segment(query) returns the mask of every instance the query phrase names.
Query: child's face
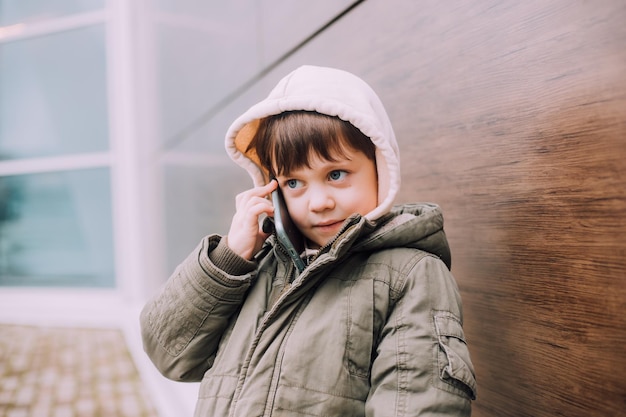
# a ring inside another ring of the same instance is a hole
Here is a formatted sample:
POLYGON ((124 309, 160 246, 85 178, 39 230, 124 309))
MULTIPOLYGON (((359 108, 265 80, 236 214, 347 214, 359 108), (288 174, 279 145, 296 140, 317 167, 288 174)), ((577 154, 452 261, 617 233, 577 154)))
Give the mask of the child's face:
POLYGON ((341 157, 337 162, 329 161, 312 156, 310 169, 305 166, 289 173, 277 177, 281 189, 290 215, 294 223, 307 239, 311 248, 323 247, 340 229, 344 221, 351 215, 356 213, 364 215, 376 208, 378 189, 376 166, 363 152, 346 148, 346 157, 341 157))

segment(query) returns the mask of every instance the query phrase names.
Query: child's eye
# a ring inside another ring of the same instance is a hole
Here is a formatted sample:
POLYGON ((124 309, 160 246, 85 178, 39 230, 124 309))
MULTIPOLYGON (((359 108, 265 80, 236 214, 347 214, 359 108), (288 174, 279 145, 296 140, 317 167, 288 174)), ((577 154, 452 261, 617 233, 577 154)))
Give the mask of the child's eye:
POLYGON ((342 170, 332 170, 329 175, 329 179, 336 181, 343 179, 347 174, 347 172, 342 170))
POLYGON ((298 188, 301 185, 299 180, 294 179, 290 179, 286 181, 287 188, 288 187, 292 189, 298 188))

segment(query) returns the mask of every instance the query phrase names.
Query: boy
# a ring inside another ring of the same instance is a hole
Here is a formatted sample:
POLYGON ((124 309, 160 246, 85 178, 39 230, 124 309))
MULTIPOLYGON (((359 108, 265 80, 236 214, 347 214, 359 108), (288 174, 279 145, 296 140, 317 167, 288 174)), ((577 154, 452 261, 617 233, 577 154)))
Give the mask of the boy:
POLYGON ((160 371, 171 380, 202 381, 195 416, 469 416, 476 389, 474 373, 462 328, 462 308, 457 286, 449 271, 450 257, 439 207, 427 203, 392 207, 400 182, 399 157, 393 128, 379 99, 367 84, 350 73, 330 68, 303 66, 286 76, 266 98, 239 117, 227 131, 226 144, 229 155, 250 173, 256 187, 237 195, 236 210, 227 236, 208 235, 172 275, 161 292, 146 305, 140 316, 145 350, 160 371), (268 195, 280 186, 290 215, 303 237, 305 269, 299 273, 276 237, 259 227, 260 217, 275 213, 268 195))

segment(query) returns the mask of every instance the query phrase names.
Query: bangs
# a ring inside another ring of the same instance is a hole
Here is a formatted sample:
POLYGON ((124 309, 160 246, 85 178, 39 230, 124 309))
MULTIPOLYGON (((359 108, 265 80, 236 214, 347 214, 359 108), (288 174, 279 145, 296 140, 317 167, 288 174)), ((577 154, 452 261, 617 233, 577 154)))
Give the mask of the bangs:
POLYGON ((262 119, 255 135, 249 145, 247 151, 255 149, 262 165, 273 175, 284 175, 303 167, 310 168, 313 156, 327 161, 336 162, 347 157, 346 149, 351 149, 363 152, 369 159, 375 162, 375 147, 369 138, 351 124, 336 117, 307 111, 290 111, 262 119))

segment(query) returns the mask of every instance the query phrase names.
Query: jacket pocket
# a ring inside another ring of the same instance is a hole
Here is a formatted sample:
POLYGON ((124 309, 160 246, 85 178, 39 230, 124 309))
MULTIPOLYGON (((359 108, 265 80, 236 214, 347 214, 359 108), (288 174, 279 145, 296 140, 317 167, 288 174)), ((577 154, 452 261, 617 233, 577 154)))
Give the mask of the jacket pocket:
POLYGON ((461 322, 456 316, 449 312, 445 311, 434 311, 434 323, 438 342, 437 351, 437 371, 438 377, 434 382, 437 387, 453 393, 467 397, 472 400, 476 399, 476 382, 474 369, 470 357, 461 322))

